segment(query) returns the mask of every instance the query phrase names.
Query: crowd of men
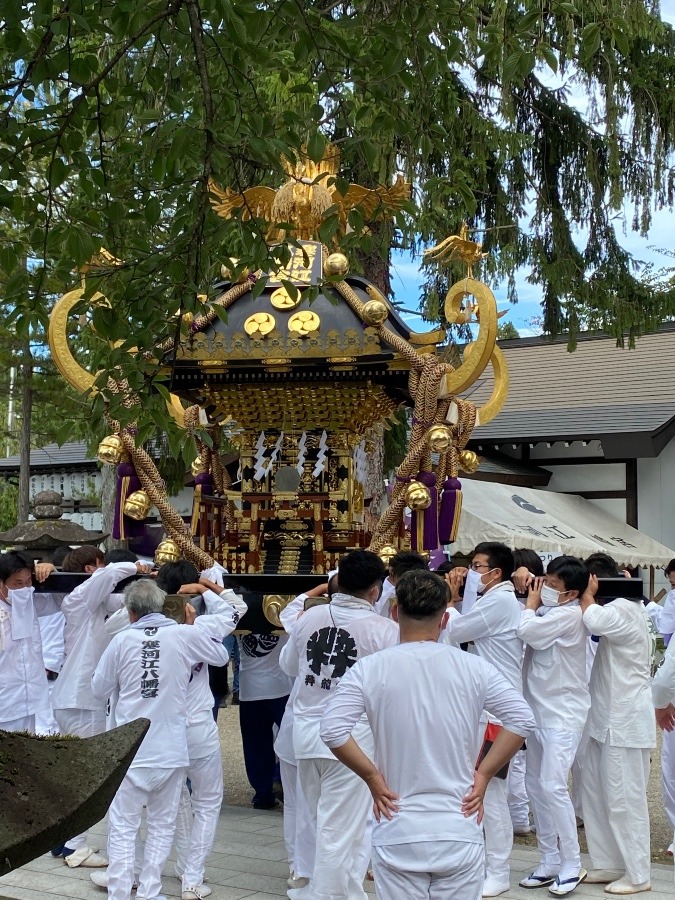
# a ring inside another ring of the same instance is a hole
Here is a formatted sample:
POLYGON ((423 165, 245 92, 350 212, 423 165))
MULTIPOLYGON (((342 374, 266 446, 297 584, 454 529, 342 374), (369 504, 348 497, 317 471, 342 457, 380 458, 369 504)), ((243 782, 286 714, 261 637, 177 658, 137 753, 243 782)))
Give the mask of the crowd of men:
MULTIPOLYGON (((240 634, 239 710, 246 769, 258 810, 278 806, 274 783, 281 777, 290 900, 365 900, 364 879, 373 877, 377 896, 389 900, 475 900, 508 892, 513 834, 535 830, 540 865, 519 877, 519 885, 563 897, 583 882, 601 885, 608 894, 625 895, 650 891, 650 837, 647 783, 658 723, 664 730, 662 769, 664 805, 675 830, 675 641, 653 679, 657 629, 667 644, 675 627, 675 560, 665 570, 674 587, 662 606, 602 585, 619 575, 615 561, 601 553, 584 561, 561 555, 544 568, 537 554, 487 542, 477 545, 468 565, 431 572, 420 555, 402 551, 388 565, 365 549, 348 552, 325 584, 295 598, 280 614, 285 634, 240 634), (583 824, 592 868, 582 868, 577 827, 583 824)), ((64 556, 62 569, 91 575, 67 596, 33 595, 32 579, 44 580, 54 568, 13 552, 0 555, 0 730, 41 731, 86 737, 144 716, 151 726, 109 810, 107 859, 84 835, 66 835, 52 852, 71 867, 91 868, 91 879, 114 900, 161 900, 163 867, 174 844, 183 900, 202 900, 212 892, 204 876, 223 800, 223 776, 214 674, 229 662, 226 646, 247 606, 240 595, 223 587, 224 568, 198 572, 188 561, 164 564, 155 577, 136 580, 118 594, 119 582, 149 569, 128 552, 79 547, 64 556), (167 596, 189 595, 180 618, 168 614, 167 596), (144 813, 148 824, 144 847, 138 838, 144 813)))

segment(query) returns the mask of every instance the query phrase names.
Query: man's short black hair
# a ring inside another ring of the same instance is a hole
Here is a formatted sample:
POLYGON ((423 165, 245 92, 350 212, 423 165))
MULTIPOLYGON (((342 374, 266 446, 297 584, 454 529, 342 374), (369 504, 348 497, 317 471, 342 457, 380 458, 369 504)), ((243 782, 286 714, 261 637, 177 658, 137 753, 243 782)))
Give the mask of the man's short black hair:
POLYGON ((71 549, 68 545, 62 545, 55 549, 52 555, 52 563, 57 569, 61 568, 66 557, 70 553, 71 549))
POLYGON ((340 559, 338 571, 338 581, 340 592, 356 596, 368 591, 372 586, 378 582, 382 583, 387 575, 387 569, 379 556, 369 550, 353 550, 340 559))
MULTIPOLYGON (((487 556, 490 569, 500 569, 502 573, 502 581, 510 580, 514 570, 514 558, 513 553, 508 546, 500 542, 482 542, 477 545, 474 550, 472 556, 472 560, 478 553, 487 556)), ((481 576, 487 573, 480 572, 481 576)))
POLYGON ((449 560, 445 560, 434 570, 437 575, 443 576, 451 571, 456 566, 453 562, 449 560))
POLYGON ((400 551, 393 556, 389 562, 389 572, 396 580, 408 571, 419 570, 427 570, 428 566, 426 561, 419 553, 412 551, 400 551))
POLYGON ((416 569, 405 572, 397 583, 396 590, 397 605, 401 614, 410 619, 419 620, 431 619, 437 617, 441 612, 446 610, 449 598, 449 588, 443 578, 433 572, 416 569))
POLYGON ((615 560, 609 554, 602 552, 597 552, 592 554, 586 559, 584 564, 588 573, 593 574, 600 578, 611 578, 620 577, 618 566, 615 560))
POLYGON ((13 575, 20 571, 27 569, 32 573, 34 569, 33 560, 25 554, 15 551, 11 551, 0 555, 0 581, 4 582, 13 575))
POLYGON ((675 571, 675 559, 672 559, 668 564, 665 569, 665 574, 667 577, 670 573, 675 571))
POLYGON ((199 582, 199 574, 195 566, 187 560, 179 560, 174 562, 168 562, 161 566, 156 578, 156 582, 159 587, 168 594, 176 594, 181 586, 199 582))
POLYGON ((544 567, 540 556, 534 550, 527 548, 522 548, 513 550, 514 562, 514 572, 522 566, 526 567, 531 574, 537 577, 544 576, 544 567))
POLYGON ((138 561, 138 556, 130 550, 123 548, 115 548, 106 552, 104 559, 104 563, 107 565, 113 563, 128 562, 132 562, 134 563, 138 561))
POLYGON ((547 568, 547 574, 552 575, 556 575, 563 583, 567 591, 577 590, 580 596, 587 588, 589 581, 589 573, 585 564, 578 558, 571 556, 560 556, 550 561, 547 568))

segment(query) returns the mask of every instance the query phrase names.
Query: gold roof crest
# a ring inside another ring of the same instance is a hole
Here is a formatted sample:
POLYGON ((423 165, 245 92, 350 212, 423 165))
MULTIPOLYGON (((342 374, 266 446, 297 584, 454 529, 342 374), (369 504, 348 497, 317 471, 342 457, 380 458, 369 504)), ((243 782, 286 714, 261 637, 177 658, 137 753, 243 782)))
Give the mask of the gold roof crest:
POLYGON ((211 180, 210 185, 212 206, 218 215, 226 219, 231 218, 236 210, 241 210, 241 219, 261 218, 270 224, 268 239, 275 241, 290 236, 296 239, 317 240, 325 214, 331 207, 337 207, 341 234, 347 231, 347 217, 350 210, 360 206, 365 221, 373 221, 390 216, 411 197, 411 186, 399 175, 391 187, 381 186, 372 190, 352 183, 343 196, 330 181, 339 171, 340 151, 332 145, 327 145, 323 158, 318 162, 311 160, 304 149, 298 155, 295 161, 283 159, 283 166, 290 179, 277 190, 264 186, 250 188, 242 192, 232 191, 229 187, 223 190, 211 180), (291 225, 290 231, 274 227, 280 223, 291 225))

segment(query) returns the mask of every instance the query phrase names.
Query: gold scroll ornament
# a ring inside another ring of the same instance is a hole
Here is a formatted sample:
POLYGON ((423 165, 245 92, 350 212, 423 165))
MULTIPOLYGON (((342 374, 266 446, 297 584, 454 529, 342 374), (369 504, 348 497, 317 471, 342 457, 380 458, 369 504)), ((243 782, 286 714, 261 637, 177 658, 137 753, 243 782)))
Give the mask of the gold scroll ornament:
MULTIPOLYGON (((68 341, 68 320, 72 309, 81 301, 85 294, 84 288, 78 288, 63 295, 56 302, 50 315, 48 334, 50 350, 55 363, 63 378, 80 393, 97 392, 95 384, 98 374, 94 375, 79 364, 71 352, 68 341)), ((185 428, 184 410, 180 399, 172 393, 166 403, 169 413, 181 428, 185 428)), ((95 293, 89 301, 93 304, 105 302, 105 297, 100 293, 95 293)))

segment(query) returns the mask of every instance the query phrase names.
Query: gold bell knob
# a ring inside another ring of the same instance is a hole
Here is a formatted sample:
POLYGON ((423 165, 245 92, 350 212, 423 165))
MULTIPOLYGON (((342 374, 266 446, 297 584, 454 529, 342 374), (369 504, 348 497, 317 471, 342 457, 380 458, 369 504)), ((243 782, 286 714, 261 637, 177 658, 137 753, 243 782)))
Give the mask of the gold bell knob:
POLYGON ((141 521, 146 518, 152 506, 152 502, 147 492, 143 490, 139 490, 132 493, 128 496, 124 504, 123 511, 125 515, 137 521, 141 521))
POLYGON ((444 425, 436 425, 431 427, 427 433, 427 437, 430 450, 436 453, 446 453, 452 447, 452 434, 450 429, 444 425))
POLYGON ((422 483, 418 481, 413 481, 407 486, 405 497, 406 504, 412 511, 419 511, 427 509, 431 504, 431 494, 428 488, 422 483))
POLYGON ((380 550, 378 554, 377 554, 386 567, 394 555, 398 552, 395 546, 389 545, 384 545, 380 550))
POLYGON ((120 435, 114 434, 108 436, 102 440, 98 447, 97 456, 98 460, 103 464, 116 465, 122 462, 125 457, 129 458, 120 435))
POLYGON ((378 326, 384 323, 388 316, 388 310, 385 304, 379 300, 370 300, 364 305, 362 317, 366 324, 373 326, 378 326))
POLYGON ((475 452, 468 450, 463 450, 459 455, 459 465, 462 470, 470 474, 476 472, 480 465, 480 460, 475 452))
POLYGON ((196 477, 197 475, 204 474, 208 472, 208 466, 202 456, 198 455, 192 463, 191 468, 192 475, 196 477))
POLYGON ((325 259, 323 267, 324 275, 333 277, 336 276, 345 277, 349 271, 349 262, 346 256, 341 253, 332 253, 325 259))
POLYGON ((154 556, 154 562, 159 566, 169 562, 177 562, 180 558, 180 549, 177 543, 170 539, 165 539, 158 544, 154 556))

